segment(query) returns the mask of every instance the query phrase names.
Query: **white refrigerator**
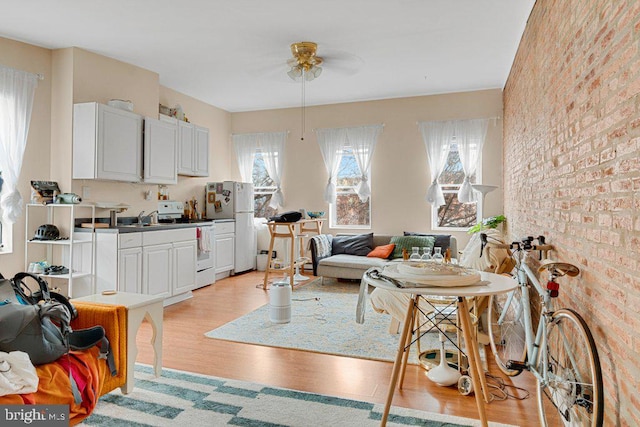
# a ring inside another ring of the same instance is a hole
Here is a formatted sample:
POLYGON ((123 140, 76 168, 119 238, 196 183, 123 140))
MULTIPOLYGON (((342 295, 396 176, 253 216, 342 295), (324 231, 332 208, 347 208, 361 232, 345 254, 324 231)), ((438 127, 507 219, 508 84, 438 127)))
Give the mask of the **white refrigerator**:
POLYGON ((238 273, 256 268, 256 262, 257 244, 254 229, 254 197, 253 184, 229 181, 207 183, 205 196, 206 202, 206 218, 215 220, 224 219, 235 219, 235 241, 234 272, 238 273))

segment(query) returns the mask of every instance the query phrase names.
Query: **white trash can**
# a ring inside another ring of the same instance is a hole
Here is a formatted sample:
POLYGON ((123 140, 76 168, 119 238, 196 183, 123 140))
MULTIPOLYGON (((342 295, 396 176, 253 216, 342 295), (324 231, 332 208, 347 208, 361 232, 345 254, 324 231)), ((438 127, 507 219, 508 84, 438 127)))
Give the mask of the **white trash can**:
POLYGON ((291 304, 292 290, 287 278, 285 277, 282 281, 273 283, 269 291, 270 297, 270 309, 269 314, 271 322, 276 323, 289 323, 291 320, 291 304))
POLYGON ((258 254, 257 257, 257 270, 260 271, 265 271, 267 266, 268 255, 266 254, 258 254))

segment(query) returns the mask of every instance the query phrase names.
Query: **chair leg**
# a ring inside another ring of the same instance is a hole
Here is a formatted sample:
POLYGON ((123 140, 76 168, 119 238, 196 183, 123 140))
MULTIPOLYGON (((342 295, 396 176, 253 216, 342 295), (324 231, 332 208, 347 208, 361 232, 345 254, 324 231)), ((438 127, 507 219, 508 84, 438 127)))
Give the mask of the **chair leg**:
POLYGON ((400 331, 400 321, 397 319, 393 317, 392 316, 391 322, 389 326, 388 332, 391 334, 398 334, 400 331))

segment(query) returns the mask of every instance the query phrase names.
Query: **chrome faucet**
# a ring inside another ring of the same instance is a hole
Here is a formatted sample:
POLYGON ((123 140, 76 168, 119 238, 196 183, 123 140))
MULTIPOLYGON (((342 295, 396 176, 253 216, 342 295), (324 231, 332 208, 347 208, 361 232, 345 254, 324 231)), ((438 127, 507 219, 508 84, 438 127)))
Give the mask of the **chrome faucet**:
POLYGON ((151 215, 158 212, 159 211, 155 210, 151 212, 146 215, 144 215, 145 211, 143 209, 138 215, 137 220, 138 218, 138 225, 143 225, 144 223, 145 218, 151 218, 151 215))

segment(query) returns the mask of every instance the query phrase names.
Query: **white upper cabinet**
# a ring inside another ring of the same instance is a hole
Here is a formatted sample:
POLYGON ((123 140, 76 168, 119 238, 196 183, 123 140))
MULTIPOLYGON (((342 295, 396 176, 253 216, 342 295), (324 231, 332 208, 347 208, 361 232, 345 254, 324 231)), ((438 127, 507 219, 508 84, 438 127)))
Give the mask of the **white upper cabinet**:
POLYGON ((194 175, 198 176, 209 177, 209 129, 197 126, 195 126, 195 144, 194 175))
POLYGON ((141 182, 142 166, 142 132, 143 120, 142 116, 130 112, 94 102, 74 104, 73 139, 73 179, 100 179, 133 182, 141 182))
POLYGON ((194 168, 193 166, 193 162, 195 154, 195 130, 192 124, 182 121, 178 121, 179 143, 178 168, 178 174, 185 175, 193 175, 194 168))
POLYGON ((182 121, 177 121, 178 125, 178 164, 177 173, 180 175, 209 177, 209 129, 186 122, 182 121))
POLYGON ((177 184, 177 153, 178 127, 174 120, 173 122, 145 117, 144 122, 144 174, 143 179, 145 183, 168 184, 177 184))

